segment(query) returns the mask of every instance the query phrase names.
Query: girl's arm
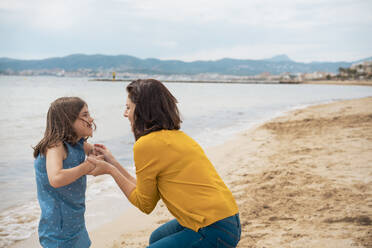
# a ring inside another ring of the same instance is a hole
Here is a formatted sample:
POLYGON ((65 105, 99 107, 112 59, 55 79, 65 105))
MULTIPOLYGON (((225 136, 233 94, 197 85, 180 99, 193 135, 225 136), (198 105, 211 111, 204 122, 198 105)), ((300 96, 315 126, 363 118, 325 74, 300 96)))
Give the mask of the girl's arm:
POLYGON ((105 155, 104 156, 105 161, 106 161, 112 165, 125 177, 133 184, 136 185, 137 181, 122 165, 118 162, 109 150, 104 145, 100 144, 94 144, 94 149, 97 154, 105 155))
POLYGON ((87 174, 96 167, 95 165, 87 161, 85 161, 79 165, 73 168, 67 169, 63 169, 63 162, 65 155, 65 150, 62 143, 54 147, 48 149, 46 153, 46 166, 49 182, 52 187, 57 188, 67 185, 75 181, 82 176, 87 174))

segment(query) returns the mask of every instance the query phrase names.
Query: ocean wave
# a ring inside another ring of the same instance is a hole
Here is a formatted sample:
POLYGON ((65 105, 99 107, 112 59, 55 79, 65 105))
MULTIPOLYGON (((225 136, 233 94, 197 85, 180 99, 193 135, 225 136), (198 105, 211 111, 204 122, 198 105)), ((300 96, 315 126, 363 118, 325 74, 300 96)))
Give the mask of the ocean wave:
POLYGON ((6 247, 16 242, 17 241, 29 238, 36 230, 38 225, 40 210, 38 203, 35 199, 34 201, 29 201, 28 203, 8 209, 0 213, 0 247, 6 247))
MULTIPOLYGON (((7 247, 18 241, 23 240, 28 238, 37 231, 40 213, 40 208, 37 199, 35 199, 23 204, 5 210, 0 213, 0 247, 7 247)), ((98 177, 89 177, 88 182, 86 196, 86 201, 87 203, 95 200, 97 196, 101 196, 104 195, 105 198, 123 198, 122 193, 115 190, 117 188, 116 184, 112 178, 108 176, 102 176, 98 177)), ((95 216, 105 214, 95 211, 89 211, 89 215, 88 218, 94 219, 95 216)), ((102 202, 102 197, 100 199, 102 202)))

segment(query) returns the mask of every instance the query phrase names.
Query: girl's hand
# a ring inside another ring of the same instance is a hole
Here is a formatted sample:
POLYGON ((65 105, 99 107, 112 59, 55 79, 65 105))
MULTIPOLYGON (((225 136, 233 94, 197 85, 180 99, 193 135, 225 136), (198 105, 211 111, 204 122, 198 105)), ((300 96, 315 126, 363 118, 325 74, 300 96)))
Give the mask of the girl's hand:
POLYGON ((94 154, 97 155, 103 155, 105 161, 111 164, 113 164, 117 161, 116 160, 112 154, 109 149, 102 144, 94 144, 94 154))
POLYGON ((95 168, 96 167, 95 164, 91 163, 91 162, 87 160, 85 161, 84 161, 83 165, 86 169, 86 175, 90 175, 90 174, 95 168))
MULTIPOLYGON (((85 166, 87 171, 86 175, 91 175, 91 173, 96 167, 96 165, 87 159, 86 160, 84 163, 84 167, 85 166)), ((97 156, 93 155, 90 155, 88 156, 93 157, 97 160, 103 161, 104 160, 104 156, 102 155, 97 156)))
POLYGON ((87 158, 88 162, 89 162, 95 165, 95 167, 91 172, 90 170, 89 175, 97 176, 105 174, 110 174, 111 170, 113 167, 114 166, 104 160, 97 158, 100 156, 90 156, 87 158))
POLYGON ((92 155, 94 156, 90 156, 98 160, 104 161, 104 155, 92 155))

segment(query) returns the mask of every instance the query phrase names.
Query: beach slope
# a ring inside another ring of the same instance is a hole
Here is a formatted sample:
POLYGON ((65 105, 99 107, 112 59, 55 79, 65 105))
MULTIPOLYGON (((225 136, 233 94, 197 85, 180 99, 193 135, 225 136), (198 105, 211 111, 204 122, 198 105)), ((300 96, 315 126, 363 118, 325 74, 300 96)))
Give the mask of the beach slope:
POLYGON ((217 154, 214 161, 219 166, 227 166, 231 168, 224 176, 237 199, 240 207, 243 231, 239 247, 338 247, 372 247, 372 97, 315 106, 294 111, 285 116, 274 119, 255 129, 245 133, 239 138, 226 144, 217 154))

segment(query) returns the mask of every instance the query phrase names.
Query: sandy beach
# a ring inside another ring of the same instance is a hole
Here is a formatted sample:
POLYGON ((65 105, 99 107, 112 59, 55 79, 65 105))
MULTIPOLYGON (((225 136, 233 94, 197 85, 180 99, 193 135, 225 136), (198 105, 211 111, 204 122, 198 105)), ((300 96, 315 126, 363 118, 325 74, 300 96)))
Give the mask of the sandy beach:
MULTIPOLYGON (((208 155, 233 193, 239 205, 242 224, 242 238, 238 247, 372 247, 372 98, 359 99, 315 106, 291 112, 241 134, 223 145, 208 149, 208 155)), ((99 229, 92 233, 94 247, 145 247, 149 236, 154 228, 171 219, 162 203, 150 216, 142 215, 134 208, 122 218, 99 229), (137 224, 132 230, 128 230, 128 222, 137 224)))
MULTIPOLYGON (((209 148, 206 152, 235 197, 239 206, 242 226, 242 237, 238 247, 283 247, 314 248, 333 247, 337 248, 356 247, 372 247, 372 97, 313 106, 305 109, 295 110, 242 133, 220 146, 209 148)), ((132 207, 113 222, 104 225, 90 233, 93 248, 146 247, 150 234, 154 229, 172 218, 161 201, 151 215, 145 215, 132 207)), ((39 247, 31 244, 37 241, 34 237, 11 247, 39 247)))
POLYGON ((360 86, 372 86, 372 80, 322 80, 316 81, 318 80, 313 80, 311 81, 305 81, 301 83, 304 84, 324 84, 335 85, 339 85, 360 86))

